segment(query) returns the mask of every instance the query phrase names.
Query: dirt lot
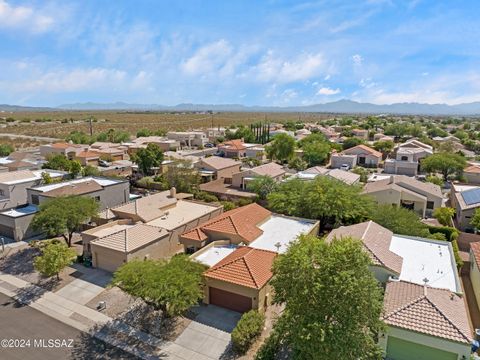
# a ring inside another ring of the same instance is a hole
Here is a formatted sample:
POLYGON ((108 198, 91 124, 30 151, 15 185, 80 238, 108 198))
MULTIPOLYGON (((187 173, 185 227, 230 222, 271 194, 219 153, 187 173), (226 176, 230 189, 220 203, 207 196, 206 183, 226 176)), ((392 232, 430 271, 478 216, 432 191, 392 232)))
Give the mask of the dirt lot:
POLYGON ((56 111, 52 112, 21 112, 4 114, 16 121, 3 122, 0 133, 7 133, 54 137, 64 137, 74 130, 89 132, 89 117, 94 116, 93 126, 94 132, 102 132, 112 128, 127 131, 134 135, 140 127, 154 130, 162 129, 167 130, 185 130, 215 126, 228 126, 238 124, 248 124, 259 121, 278 122, 299 120, 312 123, 332 116, 327 114, 265 113, 229 112, 212 114, 196 113, 127 112, 103 111, 56 111))

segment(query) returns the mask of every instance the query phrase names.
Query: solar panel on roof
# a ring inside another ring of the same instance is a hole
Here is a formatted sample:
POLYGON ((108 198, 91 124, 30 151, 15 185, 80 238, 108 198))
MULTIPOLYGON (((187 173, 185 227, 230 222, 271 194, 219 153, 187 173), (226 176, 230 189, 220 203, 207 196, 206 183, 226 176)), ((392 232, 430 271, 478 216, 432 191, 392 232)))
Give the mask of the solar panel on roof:
POLYGON ((474 188, 476 189, 472 189, 462 192, 461 194, 464 200, 467 205, 471 205, 475 204, 480 203, 480 188, 474 188))

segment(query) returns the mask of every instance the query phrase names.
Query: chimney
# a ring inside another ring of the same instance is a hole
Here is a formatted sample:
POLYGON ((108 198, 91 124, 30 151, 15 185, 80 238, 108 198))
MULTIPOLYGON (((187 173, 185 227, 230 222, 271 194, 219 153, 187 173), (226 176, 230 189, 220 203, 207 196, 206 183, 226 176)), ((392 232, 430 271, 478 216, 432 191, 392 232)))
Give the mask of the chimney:
POLYGON ((174 187, 173 186, 170 190, 170 196, 171 198, 175 198, 176 196, 176 188, 174 187))

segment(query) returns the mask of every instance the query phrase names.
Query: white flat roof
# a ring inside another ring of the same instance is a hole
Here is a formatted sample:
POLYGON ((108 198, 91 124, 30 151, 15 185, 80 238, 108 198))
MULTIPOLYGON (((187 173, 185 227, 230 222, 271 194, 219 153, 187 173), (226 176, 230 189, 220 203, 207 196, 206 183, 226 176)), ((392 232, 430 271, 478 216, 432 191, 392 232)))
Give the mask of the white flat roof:
POLYGON ((413 238, 397 235, 393 235, 389 250, 403 258, 403 264, 399 279, 421 285, 425 284, 425 279, 428 279, 427 285, 432 287, 439 288, 448 289, 453 292, 462 292, 459 283, 453 252, 449 243, 445 242, 419 238, 413 238))
POLYGON ((15 217, 14 218, 30 214, 36 213, 38 209, 35 205, 29 205, 27 206, 11 209, 0 213, 4 215, 11 217, 15 217))
POLYGON ((219 246, 214 246, 206 250, 197 256, 194 257, 194 259, 210 267, 216 264, 235 250, 238 247, 234 245, 221 245, 219 246))
POLYGON ((153 220, 147 223, 149 225, 160 227, 168 230, 172 230, 182 225, 190 222, 194 220, 210 213, 216 209, 216 207, 205 204, 196 203, 187 201, 179 200, 174 207, 165 210, 165 214, 160 217, 153 220))
POLYGON ((284 253, 287 249, 290 243, 297 239, 299 235, 310 232, 315 223, 312 221, 291 218, 277 215, 272 215, 268 220, 258 227, 264 232, 255 240, 249 244, 250 247, 278 252, 279 253, 284 253), (275 246, 276 244, 280 245, 279 247, 275 246))

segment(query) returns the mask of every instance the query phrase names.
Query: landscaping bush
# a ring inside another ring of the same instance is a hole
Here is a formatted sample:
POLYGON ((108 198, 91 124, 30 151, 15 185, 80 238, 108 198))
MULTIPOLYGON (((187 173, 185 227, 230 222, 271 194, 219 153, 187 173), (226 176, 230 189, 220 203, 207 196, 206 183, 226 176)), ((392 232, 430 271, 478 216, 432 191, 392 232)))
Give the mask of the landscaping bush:
POLYGON ((242 354, 246 352, 257 337, 261 334, 265 319, 264 315, 254 310, 248 312, 243 314, 241 318, 232 332, 231 336, 233 348, 236 352, 242 354))
POLYGON ((200 200, 206 202, 214 202, 218 201, 218 198, 216 196, 203 191, 200 191, 195 194, 195 199, 200 200))
POLYGON ((441 233, 445 235, 447 241, 453 241, 459 236, 458 231, 456 228, 447 226, 428 226, 428 231, 429 229, 430 234, 441 233))
POLYGON ((224 211, 228 211, 237 208, 237 206, 234 202, 228 201, 221 201, 221 203, 223 206, 224 211))

